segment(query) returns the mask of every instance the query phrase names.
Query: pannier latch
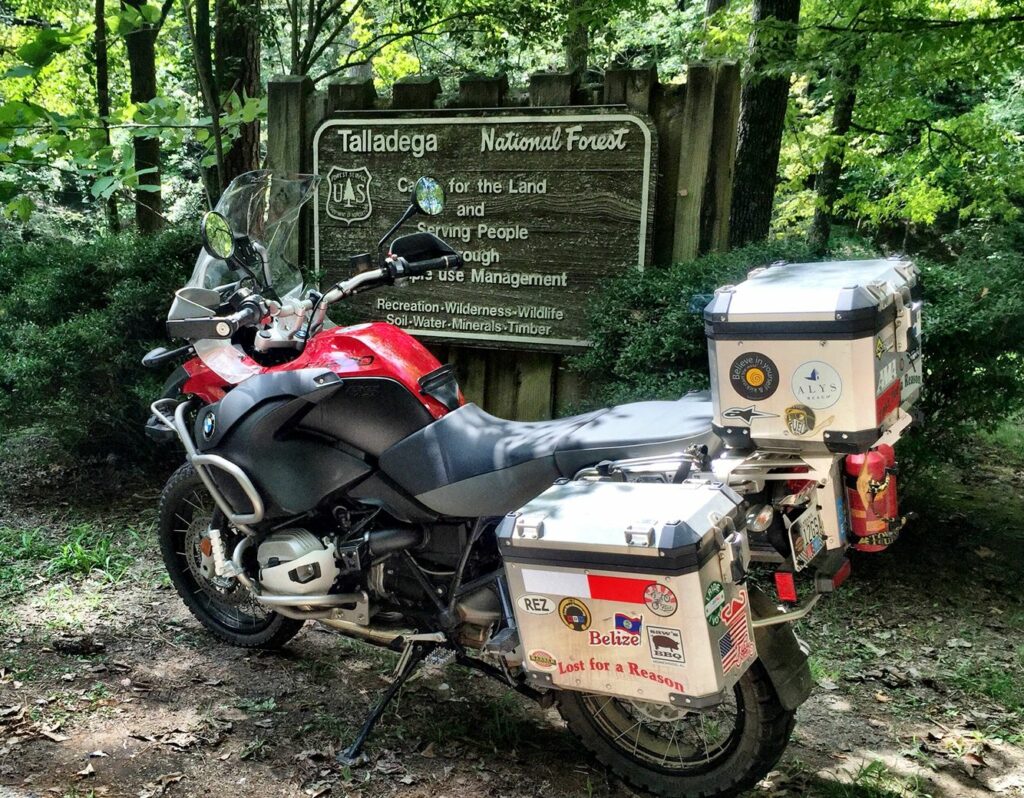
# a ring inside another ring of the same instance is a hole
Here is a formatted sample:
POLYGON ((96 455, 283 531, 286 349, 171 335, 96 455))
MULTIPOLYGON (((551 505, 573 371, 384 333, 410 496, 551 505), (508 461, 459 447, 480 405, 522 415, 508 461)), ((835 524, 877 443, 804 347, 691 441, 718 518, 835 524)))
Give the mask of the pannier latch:
POLYGON ((546 515, 537 515, 529 516, 521 515, 516 519, 515 528, 515 533, 517 537, 527 539, 540 539, 543 535, 544 526, 543 522, 546 515))
POLYGON ((649 547, 654 544, 655 530, 650 522, 637 524, 630 524, 625 531, 625 540, 627 546, 636 547, 649 547))

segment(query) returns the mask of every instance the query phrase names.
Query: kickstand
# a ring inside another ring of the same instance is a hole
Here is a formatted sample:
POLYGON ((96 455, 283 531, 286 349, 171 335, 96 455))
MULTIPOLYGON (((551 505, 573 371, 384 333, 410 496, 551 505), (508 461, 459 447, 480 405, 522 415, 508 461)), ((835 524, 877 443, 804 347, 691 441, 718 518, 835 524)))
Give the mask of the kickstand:
POLYGON ((415 642, 411 641, 406 644, 393 674, 393 681, 368 716, 355 739, 348 749, 337 755, 336 761, 340 764, 352 767, 362 763, 366 757, 361 752, 366 741, 388 705, 419 665, 434 648, 434 644, 429 642, 415 642))

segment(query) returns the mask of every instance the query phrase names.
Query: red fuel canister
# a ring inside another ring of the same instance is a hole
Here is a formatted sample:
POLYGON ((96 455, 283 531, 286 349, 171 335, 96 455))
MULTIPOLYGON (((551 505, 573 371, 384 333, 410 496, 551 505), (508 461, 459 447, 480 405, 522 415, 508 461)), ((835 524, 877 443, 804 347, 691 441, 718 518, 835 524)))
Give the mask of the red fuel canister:
POLYGON ((896 464, 895 453, 891 445, 883 444, 865 453, 849 455, 845 458, 844 466, 851 528, 855 536, 854 548, 861 551, 872 552, 882 551, 898 537, 902 522, 899 513, 896 480, 896 464))

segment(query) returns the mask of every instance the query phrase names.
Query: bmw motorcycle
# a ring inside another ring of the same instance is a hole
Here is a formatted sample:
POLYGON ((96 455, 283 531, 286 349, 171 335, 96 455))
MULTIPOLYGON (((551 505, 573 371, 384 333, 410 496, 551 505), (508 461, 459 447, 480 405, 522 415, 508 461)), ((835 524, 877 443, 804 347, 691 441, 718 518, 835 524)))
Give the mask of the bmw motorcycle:
MULTIPOLYGON (((635 403, 556 420, 524 423, 495 418, 464 399, 454 374, 413 337, 386 323, 334 326, 328 312, 354 294, 391 288, 435 270, 460 269, 463 257, 439 237, 421 231, 393 237, 416 214, 441 214, 445 195, 436 181, 421 177, 405 212, 372 251, 351 257, 352 275, 322 291, 305 283, 300 268, 300 210, 316 192, 317 179, 255 172, 238 177, 203 221, 203 246, 190 281, 177 291, 166 322, 169 336, 187 341, 179 350, 155 349, 143 359, 150 367, 184 358, 153 407, 147 431, 156 440, 179 440, 187 458, 162 490, 158 529, 162 559, 181 598, 203 626, 227 644, 258 648, 282 647, 308 621, 401 654, 391 683, 340 760, 354 763, 388 702, 425 658, 473 667, 562 714, 570 731, 600 761, 635 787, 666 797, 729 795, 752 786, 780 758, 811 683, 805 654, 790 624, 842 579, 845 546, 810 536, 807 514, 825 502, 816 492, 828 485, 845 502, 840 454, 761 461, 748 448, 725 446, 735 429, 781 413, 723 407, 703 392, 672 401, 635 403), (813 552, 815 595, 803 605, 773 599, 747 579, 751 560, 780 562, 826 542, 813 552)), ((751 397, 773 376, 766 363, 744 366, 751 397)), ((865 502, 886 490, 858 464, 865 502)))

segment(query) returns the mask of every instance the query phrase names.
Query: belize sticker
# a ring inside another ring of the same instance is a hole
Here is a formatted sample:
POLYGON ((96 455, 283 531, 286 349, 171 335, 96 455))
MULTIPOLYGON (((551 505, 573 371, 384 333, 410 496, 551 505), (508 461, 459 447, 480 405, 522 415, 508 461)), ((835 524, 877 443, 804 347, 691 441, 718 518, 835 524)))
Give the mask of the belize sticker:
POLYGON ((524 611, 530 614, 539 615, 544 615, 549 614, 555 611, 555 605, 553 601, 545 596, 535 595, 523 595, 517 601, 517 606, 524 611))
POLYGON ((774 362, 764 354, 756 352, 750 352, 741 355, 735 359, 730 367, 729 376, 732 387, 740 396, 752 401, 764 400, 772 396, 778 388, 779 382, 779 372, 774 362))
POLYGON ((725 601, 725 595, 724 588, 721 582, 714 581, 709 584, 704 596, 704 610, 707 621, 713 627, 718 626, 721 619, 721 611, 725 601))
POLYGON ((805 406, 819 410, 831 407, 841 398, 843 385, 842 380, 837 370, 829 364, 822 361, 809 361, 798 367, 793 374, 791 385, 794 396, 805 406))
POLYGON ((642 616, 633 617, 624 613, 615 613, 614 620, 615 629, 633 635, 639 635, 642 627, 642 616))
POLYGON ((678 604, 675 594, 666 586, 656 583, 652 583, 644 590, 644 601, 646 606, 655 614, 662 617, 667 617, 672 615, 676 612, 678 604))
POLYGON ((578 598, 567 597, 561 600, 558 606, 558 614, 564 625, 573 630, 579 632, 586 631, 590 627, 592 618, 589 608, 578 598))
POLYGON ((685 656, 682 644, 681 634, 679 630, 664 627, 648 626, 647 630, 650 654, 653 661, 680 666, 685 664, 685 656))
POLYGON ((528 657, 529 661, 535 666, 541 670, 550 671, 555 669, 557 665, 557 661, 555 657, 544 649, 537 649, 529 652, 528 657))

